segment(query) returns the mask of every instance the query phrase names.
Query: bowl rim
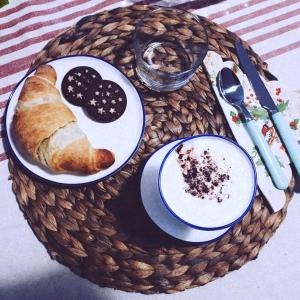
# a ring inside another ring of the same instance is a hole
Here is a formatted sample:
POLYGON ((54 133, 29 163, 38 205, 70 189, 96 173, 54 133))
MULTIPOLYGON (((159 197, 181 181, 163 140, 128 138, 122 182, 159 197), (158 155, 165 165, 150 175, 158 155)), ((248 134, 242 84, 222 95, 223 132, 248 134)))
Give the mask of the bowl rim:
POLYGON ((219 135, 211 134, 201 134, 185 138, 184 140, 181 140, 171 148, 165 156, 160 166, 159 173, 157 180, 158 187, 161 198, 164 204, 171 214, 182 222, 191 227, 202 230, 215 230, 224 229, 228 227, 231 227, 241 221, 244 217, 249 211, 253 205, 256 194, 257 188, 257 174, 255 165, 251 157, 245 149, 233 140, 227 137, 219 135), (220 226, 210 227, 196 225, 185 220, 179 216, 172 210, 164 196, 162 187, 161 186, 161 179, 163 168, 167 159, 174 150, 181 144, 187 141, 198 138, 202 138, 204 137, 209 137, 221 139, 226 140, 234 146, 238 148, 245 154, 249 161, 252 167, 253 175, 253 191, 248 205, 245 210, 238 218, 231 222, 220 226))

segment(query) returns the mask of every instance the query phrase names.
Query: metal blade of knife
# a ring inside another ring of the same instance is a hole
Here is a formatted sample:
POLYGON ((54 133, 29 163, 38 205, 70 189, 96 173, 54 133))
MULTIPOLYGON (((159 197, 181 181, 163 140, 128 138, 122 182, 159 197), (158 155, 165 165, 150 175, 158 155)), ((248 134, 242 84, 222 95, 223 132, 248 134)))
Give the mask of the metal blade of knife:
POLYGON ((235 45, 241 68, 245 73, 250 82, 253 89, 254 89, 255 93, 263 108, 267 109, 271 114, 274 114, 278 112, 278 109, 271 96, 261 78, 258 72, 251 61, 246 51, 241 42, 236 42, 235 45))

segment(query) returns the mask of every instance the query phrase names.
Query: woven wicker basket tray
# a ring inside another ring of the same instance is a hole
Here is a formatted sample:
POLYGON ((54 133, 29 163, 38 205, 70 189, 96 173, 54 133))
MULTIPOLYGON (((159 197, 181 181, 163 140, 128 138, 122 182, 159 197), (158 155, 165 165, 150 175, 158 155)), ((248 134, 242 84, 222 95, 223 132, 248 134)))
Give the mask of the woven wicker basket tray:
MULTIPOLYGON (((257 196, 252 209, 239 224, 217 242, 204 245, 197 245, 180 242, 164 234, 152 223, 143 209, 139 195, 139 181, 141 167, 149 155, 164 143, 176 138, 205 133, 211 133, 231 136, 230 130, 212 91, 206 75, 200 67, 188 85, 175 92, 161 94, 152 92, 139 82, 134 70, 134 58, 132 50, 132 37, 136 22, 150 7, 141 5, 125 7, 86 17, 48 43, 38 55, 32 66, 59 56, 70 54, 88 54, 101 57, 117 66, 130 78, 144 98, 147 124, 142 143, 136 154, 124 168, 111 178, 92 186, 70 189, 51 186, 28 176, 10 158, 9 167, 14 191, 21 209, 30 226, 51 257, 70 268, 75 273, 101 286, 111 287, 132 292, 140 292, 148 294, 162 292, 171 293, 202 285, 239 268, 248 261, 256 258, 262 246, 268 241, 285 217, 288 203, 292 195, 294 187, 293 181, 286 195, 286 205, 280 212, 272 213, 261 195, 257 196)), ((217 52, 224 58, 238 62, 234 49, 234 42, 239 39, 235 34, 216 24, 202 18, 206 25, 209 37, 209 49, 217 52)), ((269 76, 266 65, 245 42, 246 49, 259 70, 265 77, 269 76)))

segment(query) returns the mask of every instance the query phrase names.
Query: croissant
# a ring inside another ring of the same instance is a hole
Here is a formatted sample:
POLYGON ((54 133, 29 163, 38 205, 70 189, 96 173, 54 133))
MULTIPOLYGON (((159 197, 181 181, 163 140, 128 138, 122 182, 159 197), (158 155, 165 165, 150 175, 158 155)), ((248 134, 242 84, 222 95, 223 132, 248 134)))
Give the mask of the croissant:
POLYGON ((31 158, 52 170, 58 172, 71 172, 91 174, 107 168, 113 164, 115 160, 114 154, 110 151, 105 149, 93 149, 88 139, 84 133, 79 127, 75 116, 71 110, 62 102, 61 96, 55 85, 57 77, 56 72, 52 66, 46 64, 39 67, 33 76, 27 78, 20 94, 12 125, 17 139, 20 145, 31 158))

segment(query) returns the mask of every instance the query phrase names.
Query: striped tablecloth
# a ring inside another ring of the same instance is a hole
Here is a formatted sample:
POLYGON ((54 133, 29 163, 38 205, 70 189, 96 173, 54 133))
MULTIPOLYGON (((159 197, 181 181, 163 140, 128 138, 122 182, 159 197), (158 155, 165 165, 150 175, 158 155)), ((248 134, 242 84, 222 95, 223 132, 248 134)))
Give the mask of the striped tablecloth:
MULTIPOLYGON (((1 191, 0 212, 0 230, 23 224, 23 219, 16 205, 14 196, 8 183, 7 158, 3 144, 5 137, 3 126, 3 115, 10 93, 16 84, 25 74, 36 54, 51 39, 84 16, 108 9, 124 6, 141 1, 95 0, 73 0, 69 1, 55 0, 29 0, 25 1, 11 0, 9 4, 0 9, 0 121, 1 125, 0 132, 0 187, 1 191)), ((271 71, 291 89, 300 89, 300 0, 251 0, 247 1, 235 0, 218 1, 214 0, 199 0, 193 1, 179 0, 157 1, 149 0, 141 2, 169 6, 175 6, 192 11, 197 14, 207 17, 213 21, 223 25, 246 40, 262 58, 268 62, 271 71), (217 4, 204 7, 208 2, 217 4)), ((0 278, 1 276, 1 251, 3 241, 0 240, 0 278)))

